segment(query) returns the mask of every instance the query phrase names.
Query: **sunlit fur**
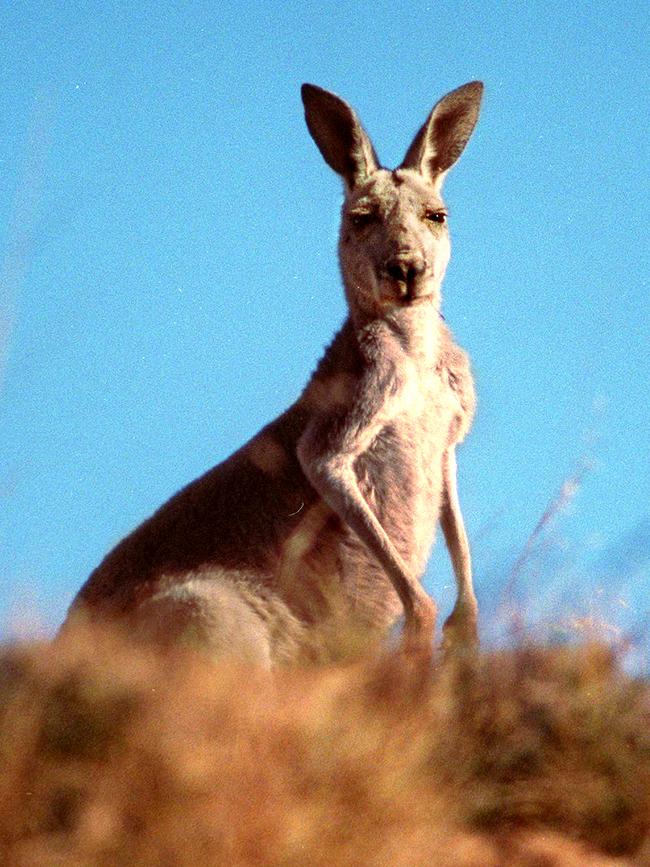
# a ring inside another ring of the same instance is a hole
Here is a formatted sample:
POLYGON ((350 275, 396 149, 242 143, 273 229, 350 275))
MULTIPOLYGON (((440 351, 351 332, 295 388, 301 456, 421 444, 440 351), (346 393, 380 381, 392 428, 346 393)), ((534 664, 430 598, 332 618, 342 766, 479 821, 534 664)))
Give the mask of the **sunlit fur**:
POLYGON ((268 667, 322 655, 322 636, 333 625, 383 636, 403 613, 406 646, 422 651, 432 646, 436 608, 420 584, 438 521, 443 528, 458 582, 458 600, 444 630, 447 646, 475 644, 477 607, 472 587, 469 551, 456 491, 455 446, 469 429, 474 409, 474 392, 467 356, 456 346, 439 312, 441 286, 450 250, 441 181, 462 150, 476 122, 482 86, 474 81, 441 99, 414 140, 401 167, 393 172, 380 167, 367 136, 350 105, 312 84, 303 87, 307 124, 325 160, 346 182, 339 251, 349 314, 297 401, 225 461, 180 491, 109 553, 79 591, 68 618, 121 620, 133 634, 165 643, 190 643, 216 656, 229 655, 268 667))

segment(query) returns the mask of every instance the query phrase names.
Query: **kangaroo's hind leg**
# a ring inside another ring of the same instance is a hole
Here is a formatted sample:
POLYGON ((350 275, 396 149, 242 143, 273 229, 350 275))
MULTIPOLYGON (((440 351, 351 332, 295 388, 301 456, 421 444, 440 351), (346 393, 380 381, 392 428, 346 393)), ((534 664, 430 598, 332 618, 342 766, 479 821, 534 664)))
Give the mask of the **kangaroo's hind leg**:
POLYGON ((163 588, 141 604, 135 614, 134 628, 140 636, 161 646, 179 645, 189 647, 216 659, 232 659, 266 668, 272 667, 272 648, 268 624, 248 601, 236 583, 232 583, 218 576, 191 577, 163 588))

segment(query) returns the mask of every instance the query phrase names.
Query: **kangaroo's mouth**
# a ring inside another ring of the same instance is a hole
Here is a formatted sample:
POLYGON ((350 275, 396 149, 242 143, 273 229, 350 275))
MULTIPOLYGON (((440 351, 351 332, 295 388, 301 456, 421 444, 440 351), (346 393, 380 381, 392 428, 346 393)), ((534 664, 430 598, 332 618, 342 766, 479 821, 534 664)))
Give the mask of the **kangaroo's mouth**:
POLYGON ((403 300, 399 302, 402 306, 415 306, 421 304, 425 304, 433 299, 433 294, 429 292, 418 295, 414 297, 403 300))
POLYGON ((381 287, 380 292, 382 303, 388 305, 393 305, 401 307, 408 307, 423 304, 431 300, 434 294, 428 284, 418 285, 409 284, 401 281, 383 281, 381 287))

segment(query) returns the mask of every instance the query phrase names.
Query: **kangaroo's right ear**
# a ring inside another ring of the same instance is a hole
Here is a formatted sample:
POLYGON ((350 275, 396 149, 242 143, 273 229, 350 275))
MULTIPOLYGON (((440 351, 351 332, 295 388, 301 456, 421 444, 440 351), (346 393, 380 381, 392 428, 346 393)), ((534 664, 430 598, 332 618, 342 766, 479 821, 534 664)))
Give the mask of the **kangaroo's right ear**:
POLYGON ((379 168, 379 163, 371 142, 351 106, 333 93, 311 84, 303 84, 301 90, 305 113, 306 122, 311 135, 325 160, 331 168, 343 177, 349 190, 361 183, 379 168))

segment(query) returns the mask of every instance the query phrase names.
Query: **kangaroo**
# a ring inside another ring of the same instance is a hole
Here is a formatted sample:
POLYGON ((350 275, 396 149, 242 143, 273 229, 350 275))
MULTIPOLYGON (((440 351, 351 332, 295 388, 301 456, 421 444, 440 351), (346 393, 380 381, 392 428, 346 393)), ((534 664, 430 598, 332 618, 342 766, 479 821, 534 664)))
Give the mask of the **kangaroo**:
POLYGON ((440 313, 440 288, 450 255, 447 213, 441 194, 443 180, 462 152, 477 122, 483 85, 475 80, 449 93, 437 103, 395 171, 381 167, 372 144, 351 106, 334 94, 311 84, 302 85, 306 124, 325 161, 345 182, 338 253, 349 313, 297 401, 227 459, 181 490, 110 552, 78 592, 65 623, 84 617, 122 620, 134 630, 162 641, 190 641, 217 655, 225 654, 270 667, 296 660, 309 644, 311 634, 330 617, 334 598, 355 622, 385 635, 404 614, 403 640, 408 648, 431 648, 437 608, 420 583, 439 520, 455 571, 458 600, 442 631, 445 646, 477 642, 477 602, 473 591, 469 548, 457 493, 455 448, 470 428, 476 402, 467 355, 456 345, 440 313))

